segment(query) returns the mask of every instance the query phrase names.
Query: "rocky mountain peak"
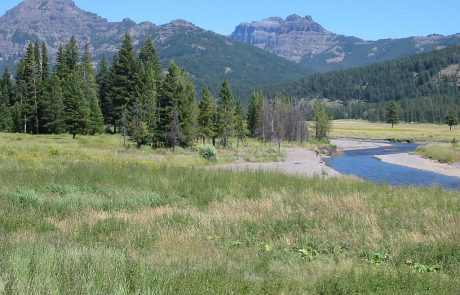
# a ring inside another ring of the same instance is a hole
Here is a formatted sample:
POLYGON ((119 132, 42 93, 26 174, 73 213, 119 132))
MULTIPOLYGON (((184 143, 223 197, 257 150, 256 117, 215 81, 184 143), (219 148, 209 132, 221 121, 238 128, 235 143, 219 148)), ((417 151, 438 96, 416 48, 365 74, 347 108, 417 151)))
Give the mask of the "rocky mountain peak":
POLYGON ((302 17, 296 14, 292 14, 285 19, 278 17, 270 17, 261 21, 256 21, 248 23, 243 23, 236 27, 235 31, 231 36, 234 40, 245 42, 266 50, 293 61, 299 62, 306 54, 316 54, 321 51, 330 46, 330 42, 325 41, 335 37, 336 35, 327 31, 319 24, 313 21, 311 16, 302 17))

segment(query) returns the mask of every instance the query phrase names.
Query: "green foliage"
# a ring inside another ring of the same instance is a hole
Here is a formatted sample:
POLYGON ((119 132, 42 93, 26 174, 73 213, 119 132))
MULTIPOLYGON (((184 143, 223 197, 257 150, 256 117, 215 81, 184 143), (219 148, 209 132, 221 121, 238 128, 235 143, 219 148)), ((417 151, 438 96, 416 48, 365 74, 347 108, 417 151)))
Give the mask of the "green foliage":
POLYGON ((88 116, 89 110, 87 101, 85 101, 83 92, 81 86, 81 82, 80 77, 77 72, 68 74, 63 82, 64 104, 64 114, 66 127, 66 131, 71 134, 72 134, 74 138, 78 134, 85 134, 88 126, 88 116))
POLYGON ((215 137, 217 133, 216 126, 216 120, 217 116, 216 109, 216 102, 213 97, 211 92, 206 85, 202 89, 202 100, 199 105, 199 113, 198 120, 199 132, 199 136, 204 142, 208 139, 216 138, 215 137))
POLYGON ((217 151, 215 147, 211 145, 206 145, 199 147, 199 152, 200 156, 207 160, 213 161, 217 161, 217 151))
POLYGON ((130 35, 126 33, 121 45, 121 47, 114 60, 112 66, 112 78, 110 95, 113 109, 113 113, 111 115, 115 128, 120 126, 122 113, 123 109, 128 108, 133 101, 136 94, 135 90, 137 69, 136 53, 133 45, 133 41, 130 35))
POLYGON ((96 79, 98 86, 99 91, 98 92, 99 99, 102 113, 104 118, 104 122, 106 125, 114 123, 113 116, 113 103, 111 95, 111 81, 112 77, 107 60, 104 55, 101 60, 99 70, 97 74, 96 79))
POLYGON ((446 117, 446 122, 447 124, 450 128, 452 131, 452 127, 458 125, 459 121, 458 116, 458 112, 457 112, 453 109, 451 109, 448 113, 446 117))
POLYGON ((238 148, 241 141, 244 145, 245 144, 245 140, 248 133, 247 124, 246 118, 245 118, 243 106, 241 101, 238 100, 236 103, 235 112, 235 118, 234 116, 235 122, 235 135, 237 139, 237 146, 238 148))
POLYGON ((233 135, 234 131, 235 118, 234 117, 235 102, 233 96, 229 83, 226 80, 222 85, 221 89, 219 93, 219 98, 217 110, 218 124, 218 134, 221 139, 221 143, 225 148, 229 147, 229 138, 233 135))
POLYGON ((254 137, 257 135, 258 129, 261 124, 262 116, 262 109, 264 98, 260 93, 253 93, 251 97, 251 98, 248 109, 247 122, 248 128, 251 136, 254 137))
POLYGON ((332 122, 330 116, 327 112, 325 106, 318 100, 315 104, 313 118, 314 119, 313 128, 315 132, 315 136, 317 140, 320 140, 327 139, 331 128, 332 126, 332 122))
POLYGON ((98 94, 98 88, 94 74, 93 67, 91 62, 91 58, 89 50, 89 46, 90 45, 86 44, 82 58, 80 66, 82 88, 85 102, 88 106, 87 131, 90 135, 101 133, 103 129, 104 120, 99 103, 98 94))
POLYGON ((389 105, 388 109, 387 110, 387 123, 392 124, 392 127, 393 129, 395 124, 399 124, 400 118, 398 106, 395 101, 392 101, 389 105))

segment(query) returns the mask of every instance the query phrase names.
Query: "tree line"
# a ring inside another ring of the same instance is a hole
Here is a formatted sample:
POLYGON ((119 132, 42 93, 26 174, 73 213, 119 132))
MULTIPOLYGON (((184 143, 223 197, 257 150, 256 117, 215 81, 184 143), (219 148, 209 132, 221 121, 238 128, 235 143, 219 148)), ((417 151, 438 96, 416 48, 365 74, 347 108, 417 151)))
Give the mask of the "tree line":
POLYGON ((237 136, 238 142, 243 141, 247 133, 246 117, 241 102, 234 98, 229 82, 223 83, 217 100, 205 84, 202 91, 202 102, 198 104, 195 87, 185 69, 180 69, 173 61, 165 73, 151 38, 147 38, 139 52, 135 51, 131 36, 126 33, 119 51, 114 55, 112 64, 103 56, 96 74, 91 58, 89 45, 85 46, 81 55, 76 40, 73 36, 67 44, 59 46, 55 65, 51 71, 46 44, 37 42, 29 44, 24 58, 20 60, 15 78, 6 67, 0 81, 0 131, 36 134, 54 134, 69 133, 73 135, 92 135, 106 131, 119 134, 135 143, 137 147, 148 145, 155 147, 187 147, 197 140, 208 141, 228 147, 230 137, 237 136))
POLYGON ((424 122, 445 123, 446 114, 452 109, 460 111, 457 107, 460 103, 460 86, 459 81, 460 45, 425 54, 421 54, 379 64, 347 70, 325 73, 315 74, 297 82, 270 88, 264 91, 271 97, 281 94, 296 98, 337 100, 342 102, 342 106, 330 108, 336 119, 366 119, 372 121, 385 121, 387 105, 391 101, 397 101, 400 107, 401 119, 408 122, 424 122))

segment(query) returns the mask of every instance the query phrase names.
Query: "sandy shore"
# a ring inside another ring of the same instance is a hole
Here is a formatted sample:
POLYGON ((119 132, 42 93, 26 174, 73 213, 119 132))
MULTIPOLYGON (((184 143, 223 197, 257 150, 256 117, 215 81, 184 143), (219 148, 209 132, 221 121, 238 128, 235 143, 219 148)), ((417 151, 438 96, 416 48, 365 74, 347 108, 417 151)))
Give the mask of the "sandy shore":
POLYGON ((374 141, 369 141, 357 139, 332 139, 330 143, 336 146, 337 146, 338 150, 350 150, 367 149, 383 147, 391 146, 391 144, 390 143, 374 141))
POLYGON ((318 155, 313 151, 297 148, 290 148, 285 150, 287 155, 283 162, 267 163, 251 163, 233 164, 213 166, 207 168, 212 169, 246 170, 258 171, 256 170, 270 171, 270 170, 283 172, 289 174, 308 176, 324 175, 331 176, 337 176, 341 174, 328 167, 318 155))
POLYGON ((392 164, 423 170, 437 173, 442 174, 448 176, 460 177, 460 167, 457 165, 452 165, 444 164, 425 158, 421 156, 411 154, 404 153, 400 154, 396 154, 375 156, 382 161, 392 164))

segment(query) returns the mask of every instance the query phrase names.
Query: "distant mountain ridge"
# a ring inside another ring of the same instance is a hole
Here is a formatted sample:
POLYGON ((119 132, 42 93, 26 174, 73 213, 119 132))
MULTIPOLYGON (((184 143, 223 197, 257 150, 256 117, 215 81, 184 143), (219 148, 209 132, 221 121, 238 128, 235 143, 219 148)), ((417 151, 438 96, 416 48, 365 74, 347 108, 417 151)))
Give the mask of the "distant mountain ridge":
POLYGON ((410 55, 431 51, 460 43, 460 34, 448 36, 434 35, 423 37, 412 37, 400 39, 389 39, 373 41, 366 41, 356 37, 346 36, 330 32, 324 28, 310 16, 303 17, 296 15, 292 15, 284 19, 277 17, 271 17, 263 20, 243 23, 237 26, 231 36, 235 40, 248 43, 292 61, 306 65, 320 71, 343 69, 367 65, 410 55))
POLYGON ((27 42, 44 41, 48 46, 52 60, 54 60, 59 44, 68 42, 71 36, 75 36, 81 48, 88 42, 93 58, 97 61, 104 55, 111 56, 117 51, 126 32, 130 33, 134 40, 136 48, 139 48, 144 39, 148 36, 152 37, 159 52, 165 67, 173 60, 189 71, 197 85, 204 83, 208 84, 216 92, 223 80, 228 80, 235 89, 237 95, 247 95, 251 89, 281 81, 291 81, 302 77, 311 72, 304 66, 286 60, 254 47, 202 29, 184 20, 176 20, 166 24, 158 26, 150 22, 137 23, 129 19, 125 19, 121 22, 109 22, 105 19, 93 13, 82 10, 71 0, 25 0, 0 18, 0 68, 7 65, 14 69, 16 61, 24 55, 27 42))

